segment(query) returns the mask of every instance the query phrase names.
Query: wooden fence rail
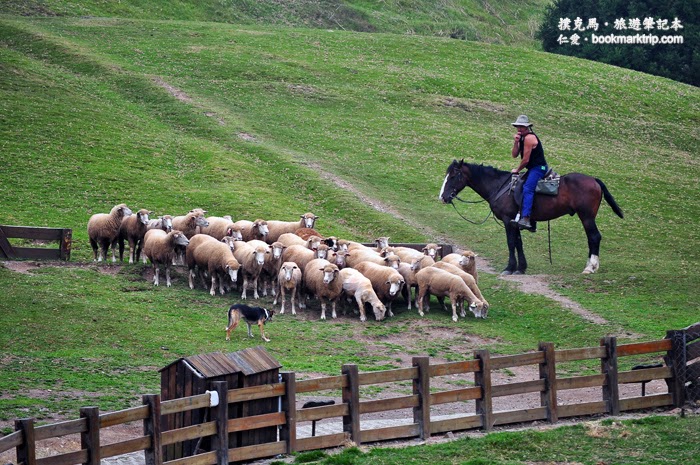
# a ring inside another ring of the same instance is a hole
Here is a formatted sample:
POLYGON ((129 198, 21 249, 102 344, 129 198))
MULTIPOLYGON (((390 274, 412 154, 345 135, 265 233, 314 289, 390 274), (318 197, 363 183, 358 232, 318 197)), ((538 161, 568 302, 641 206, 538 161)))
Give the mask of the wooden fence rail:
POLYGON ((72 229, 16 226, 0 225, 0 259, 8 260, 21 259, 69 260, 72 242, 72 229), (7 238, 16 238, 43 241, 58 241, 59 245, 58 249, 24 247, 13 246, 7 238))
POLYGON ((618 345, 614 337, 602 338, 600 347, 558 350, 550 343, 541 343, 536 351, 519 355, 493 356, 486 350, 476 350, 473 360, 430 365, 428 357, 414 357, 412 367, 360 374, 356 365, 344 365, 340 376, 296 381, 295 373, 283 373, 280 383, 228 390, 225 381, 213 382, 208 393, 162 402, 159 395, 145 395, 141 406, 100 415, 96 406, 80 409, 80 418, 36 427, 33 418, 15 421, 16 431, 0 438, 0 453, 15 448, 17 462, 26 465, 99 465, 101 459, 144 450, 145 465, 220 465, 288 453, 339 446, 350 440, 357 444, 404 438, 428 438, 433 434, 480 428, 487 431, 498 425, 535 421, 555 423, 561 418, 599 414, 615 415, 623 411, 682 405, 685 399, 683 388, 689 367, 677 361, 687 359, 687 348, 697 357, 700 328, 699 324, 677 332, 669 332, 669 338, 657 341, 618 345), (36 441, 69 435, 80 434, 82 449, 42 458, 36 458, 36 441), (229 419, 229 405, 267 398, 280 398, 280 412, 229 419), (272 426, 279 429, 277 441, 229 449, 228 434, 272 426), (209 438, 211 451, 163 462, 163 446, 197 438, 209 438), (100 429, 136 421, 143 422, 144 434, 126 441, 107 445, 100 444, 100 429), (194 409, 209 409, 208 422, 161 432, 161 417, 194 409), (371 429, 361 429, 361 414, 410 409, 414 413, 401 424, 371 429), (396 382, 412 384, 411 393, 380 400, 362 400, 359 391, 364 386, 396 382), (494 410, 494 398, 539 392, 540 407, 509 411, 494 410), (621 398, 619 385, 665 379, 669 392, 652 395, 621 398), (516 383, 494 384, 494 371, 530 365, 539 374, 537 379, 516 383), (595 359, 600 360, 600 374, 558 377, 556 364, 595 359), (334 421, 343 430, 313 437, 297 438, 298 423, 329 419, 334 421), (298 409, 296 395, 306 393, 321 393, 330 391, 343 399, 341 404, 298 409), (557 391, 599 387, 601 394, 600 400, 565 405, 558 402, 557 391), (446 419, 431 419, 431 405, 458 403, 461 412, 468 401, 473 401, 474 413, 446 419), (625 371, 619 370, 619 360, 624 357, 651 354, 664 358, 665 364, 625 371), (475 385, 440 391, 431 390, 431 381, 438 376, 472 375, 475 385))

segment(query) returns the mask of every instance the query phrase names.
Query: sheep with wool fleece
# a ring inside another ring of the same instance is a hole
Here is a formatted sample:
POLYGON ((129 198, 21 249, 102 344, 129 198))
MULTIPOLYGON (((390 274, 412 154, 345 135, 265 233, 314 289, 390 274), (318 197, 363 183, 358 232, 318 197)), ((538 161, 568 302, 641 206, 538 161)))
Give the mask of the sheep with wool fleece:
POLYGON ((371 250, 351 249, 346 256, 346 262, 349 267, 355 268, 355 266, 362 262, 367 261, 375 263, 379 265, 386 266, 397 269, 401 260, 397 255, 392 255, 385 257, 383 257, 378 253, 371 250))
POLYGON ((267 221, 262 219, 256 219, 255 221, 243 220, 237 220, 234 224, 239 227, 242 235, 242 240, 246 242, 252 240, 259 240, 266 241, 266 238, 269 232, 267 221))
POLYGON ((94 261, 100 262, 107 259, 107 251, 111 246, 112 254, 112 263, 116 262, 115 249, 123 218, 132 215, 132 211, 124 204, 120 204, 113 207, 109 214, 99 213, 92 215, 88 221, 87 230, 90 244, 93 250, 94 256, 94 261), (101 250, 98 256, 98 248, 101 250))
POLYGON ((119 258, 122 262, 125 245, 125 241, 128 241, 129 247, 129 264, 139 261, 143 245, 143 239, 148 229, 149 216, 154 213, 146 209, 140 209, 137 213, 123 218, 120 228, 118 237, 119 249, 119 258))
POLYGON ((201 227, 200 232, 211 236, 219 240, 223 239, 225 237, 232 237, 237 240, 244 240, 241 231, 241 227, 235 224, 230 218, 213 216, 210 216, 205 218, 209 224, 207 227, 201 227))
POLYGON ((386 308, 376 294, 369 279, 353 268, 345 268, 339 272, 342 283, 343 290, 346 295, 355 298, 360 312, 360 320, 363 322, 367 320, 364 307, 364 303, 370 303, 373 309, 373 312, 377 321, 384 319, 386 312, 386 308))
POLYGON ((216 293, 216 287, 218 279, 219 291, 222 296, 225 292, 225 284, 227 277, 233 283, 237 282, 237 278, 240 265, 233 255, 232 251, 229 245, 210 236, 205 234, 196 234, 190 240, 190 242, 186 249, 186 262, 189 272, 189 287, 194 290, 194 284, 193 279, 195 275, 195 266, 199 271, 201 280, 204 287, 208 288, 203 277, 203 271, 206 270, 210 276, 211 284, 210 293, 213 297, 216 293))
MULTIPOLYGON (((419 271, 416 275, 419 291, 416 299, 420 316, 424 316, 424 311, 428 311, 428 307, 430 295, 435 295, 444 308, 444 297, 449 297, 451 302, 452 310, 452 321, 458 322, 457 310, 459 307, 462 318, 466 316, 463 306, 463 300, 473 298, 473 294, 461 278, 446 271, 435 267, 428 267, 419 271)), ((469 303, 476 306, 481 306, 484 304, 478 300, 469 303)))
POLYGON ((490 305, 483 296, 473 276, 460 268, 447 262, 439 261, 432 265, 432 267, 438 268, 449 272, 459 277, 463 280, 477 300, 481 301, 483 303, 483 307, 479 306, 476 307, 476 311, 472 310, 477 318, 486 318, 490 305))
POLYGON ((310 212, 300 215, 300 221, 290 221, 268 220, 267 224, 268 228, 268 234, 265 240, 270 243, 278 241, 280 236, 285 233, 294 233, 297 229, 304 228, 313 228, 317 218, 319 217, 310 212))
POLYGON ((326 320, 326 315, 327 301, 331 301, 332 311, 332 318, 337 318, 336 307, 337 303, 343 292, 343 283, 340 277, 340 271, 337 266, 324 259, 314 259, 307 264, 304 270, 303 275, 304 287, 308 294, 314 295, 319 299, 321 306, 321 320, 326 320))
POLYGON ((154 285, 159 286, 159 265, 164 264, 166 272, 166 286, 171 288, 170 267, 176 256, 178 247, 185 247, 189 244, 189 240, 181 231, 173 230, 168 233, 159 229, 153 229, 146 232, 144 239, 143 254, 150 260, 153 266, 154 274, 154 285))
POLYGON ((312 250, 300 245, 293 245, 286 248, 283 252, 282 257, 282 261, 285 262, 291 261, 296 263, 301 270, 305 270, 306 265, 312 260, 318 258, 326 259, 328 254, 328 248, 325 244, 321 244, 316 250, 312 250))
POLYGON ((478 274, 476 266, 476 260, 477 254, 470 250, 466 250, 461 253, 452 253, 445 256, 440 261, 447 263, 460 267, 464 271, 473 276, 478 285, 478 274))
POLYGON ((265 255, 269 253, 269 249, 260 245, 254 246, 242 241, 237 241, 233 252, 234 256, 238 261, 241 266, 241 270, 243 277, 243 289, 241 298, 246 299, 248 286, 251 281, 254 293, 254 299, 258 299, 258 280, 263 268, 265 260, 265 255))
POLYGON ((199 232, 196 228, 207 227, 209 224, 204 215, 206 212, 200 209, 195 209, 182 216, 173 217, 172 224, 173 229, 180 231, 189 239, 199 232))
POLYGON ((394 268, 365 261, 356 265, 355 269, 359 271, 370 280, 374 290, 378 297, 384 304, 387 309, 388 316, 394 316, 391 308, 393 300, 400 294, 405 284, 405 280, 401 274, 394 268))
POLYGON ((291 298, 292 315, 296 315, 295 304, 295 300, 297 297, 302 298, 301 293, 301 289, 303 281, 302 275, 303 275, 297 264, 293 262, 283 262, 279 269, 278 276, 276 280, 278 284, 278 292, 276 293, 273 305, 277 304, 278 298, 281 299, 281 307, 280 314, 283 314, 285 310, 285 296, 288 291, 291 295, 291 298))

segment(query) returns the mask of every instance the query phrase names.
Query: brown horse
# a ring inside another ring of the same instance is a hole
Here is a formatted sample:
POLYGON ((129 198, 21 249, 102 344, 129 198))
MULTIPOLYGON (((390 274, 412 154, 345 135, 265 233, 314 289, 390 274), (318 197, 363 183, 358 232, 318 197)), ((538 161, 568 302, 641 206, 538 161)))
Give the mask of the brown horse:
MULTIPOLYGON (((509 254, 508 264, 502 274, 523 274, 527 269, 520 229, 510 222, 518 215, 519 207, 510 191, 511 173, 488 166, 478 165, 455 160, 448 167, 439 197, 443 203, 451 203, 462 189, 469 187, 488 202, 494 215, 505 224, 509 254)), ((595 219, 603 197, 618 216, 623 219, 623 213, 602 181, 596 178, 578 173, 571 173, 561 177, 558 196, 536 195, 531 216, 532 221, 545 221, 557 218, 566 214, 579 216, 587 236, 589 249, 589 258, 583 273, 594 273, 599 267, 599 250, 602 237, 596 225, 595 219)))

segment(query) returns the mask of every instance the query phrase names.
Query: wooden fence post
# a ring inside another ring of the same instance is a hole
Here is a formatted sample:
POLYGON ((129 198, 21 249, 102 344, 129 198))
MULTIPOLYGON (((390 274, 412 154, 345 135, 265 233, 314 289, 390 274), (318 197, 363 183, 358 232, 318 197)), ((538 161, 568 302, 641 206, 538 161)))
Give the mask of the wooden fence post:
POLYGON ((685 379, 687 359, 686 358, 686 334, 684 330, 678 331, 667 331, 666 339, 671 339, 672 344, 672 348, 664 358, 666 363, 671 369, 673 377, 668 383, 668 387, 673 398, 674 406, 678 408, 683 406, 685 402, 685 379))
POLYGON ((29 465, 36 465, 36 445, 34 427, 34 418, 27 419, 15 420, 15 430, 22 431, 23 439, 22 444, 16 447, 16 456, 18 464, 29 465))
POLYGON ((538 349, 544 353, 544 363, 539 365, 539 371, 540 379, 545 379, 545 389, 541 394, 541 405, 547 408, 547 420, 551 423, 556 423, 558 420, 557 395, 556 365, 554 343, 548 343, 540 342, 538 349))
POLYGON ((481 398, 476 400, 476 414, 480 415, 482 419, 482 427, 485 431, 489 431, 493 428, 494 422, 492 399, 492 387, 491 378, 490 355, 488 350, 479 350, 475 352, 475 357, 480 360, 480 370, 474 373, 475 380, 475 384, 481 387, 481 398))
POLYGON ((144 451, 145 465, 163 465, 163 455, 161 439, 161 422, 160 395, 143 395, 142 400, 143 404, 149 406, 149 414, 147 418, 143 420, 144 430, 144 436, 151 436, 151 443, 150 447, 144 451))
POLYGON ((421 439, 425 440, 429 439, 431 434, 430 417, 430 376, 429 357, 424 356, 422 357, 413 357, 412 362, 413 366, 418 368, 418 378, 413 380, 413 394, 419 396, 419 405, 413 408, 414 423, 419 423, 419 432, 421 439))
POLYGON ((342 393, 342 402, 348 404, 349 415, 343 417, 343 431, 350 434, 350 438, 355 444, 359 446, 361 442, 360 431, 359 389, 359 373, 357 365, 351 364, 342 365, 342 374, 348 378, 348 382, 347 387, 343 388, 342 393))
POLYGON ((216 435, 212 435, 212 450, 217 451, 217 465, 228 465, 228 454, 229 448, 228 435, 228 404, 227 400, 228 386, 228 381, 215 381, 210 383, 210 391, 215 391, 219 399, 218 405, 210 408, 210 416, 211 420, 216 422, 217 426, 216 435))
POLYGON ((281 372, 282 380, 285 384, 285 394, 282 400, 282 410, 286 415, 286 423, 282 427, 280 433, 280 440, 286 441, 287 447, 287 455, 296 451, 296 393, 295 372, 281 372))
POLYGON ((618 365, 616 337, 609 336, 601 339, 601 346, 605 346, 606 350, 606 355, 601 360, 601 370, 605 376, 606 382, 603 388, 603 399, 607 404, 608 413, 612 415, 619 415, 620 411, 618 377, 618 365))
POLYGON ((86 465, 100 465, 100 438, 99 415, 99 407, 84 407, 79 410, 81 418, 85 418, 87 422, 87 431, 81 433, 81 449, 86 449, 88 452, 88 461, 83 463, 86 465))

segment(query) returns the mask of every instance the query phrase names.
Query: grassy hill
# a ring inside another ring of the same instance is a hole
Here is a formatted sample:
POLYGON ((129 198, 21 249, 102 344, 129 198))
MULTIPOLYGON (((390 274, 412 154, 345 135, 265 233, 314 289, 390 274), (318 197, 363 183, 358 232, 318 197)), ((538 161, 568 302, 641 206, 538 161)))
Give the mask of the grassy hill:
MULTIPOLYGON (((0 161, 2 170, 0 223, 74 228, 73 262, 90 262, 85 226, 92 213, 105 212, 118 203, 177 215, 199 206, 216 215, 291 219, 308 210, 320 215, 319 231, 362 241, 386 234, 396 241, 420 242, 440 237, 475 250, 499 267, 505 264, 506 250, 502 226, 490 221, 480 227, 467 224, 436 198, 447 166, 454 157, 510 169, 511 123, 519 113, 528 113, 545 145, 550 163, 560 172, 580 171, 602 178, 625 212, 623 221, 603 204, 598 220, 603 236, 600 274, 580 276, 586 260, 585 236, 577 218, 562 218, 552 223, 553 266, 548 265, 545 231, 524 238, 532 273, 549 274, 556 289, 608 320, 609 325, 594 325, 545 298, 521 294, 503 280, 484 274, 479 284, 493 307, 488 321, 465 319, 454 325, 441 310, 425 317, 440 338, 415 324, 417 315, 405 311, 389 322, 360 324, 349 316, 330 323, 285 316, 276 321, 268 348, 290 371, 337 373, 341 363, 356 362, 365 370, 397 365, 398 354, 427 354, 453 360, 472 355, 464 340, 479 336, 498 354, 533 349, 541 339, 567 348, 595 344, 603 334, 660 339, 666 329, 684 327, 698 319, 699 203, 697 196, 700 92, 697 88, 601 64, 511 47, 425 36, 236 25, 222 23, 88 17, 0 17, 0 161), (396 344, 391 338, 402 332, 415 335, 409 347, 396 344), (365 198, 379 199, 390 211, 376 210, 365 198), (361 196, 338 185, 351 184, 361 196)), ((224 309, 235 299, 187 289, 180 275, 173 288, 151 288, 140 265, 117 268, 87 265, 68 269, 43 268, 26 275, 0 268, 2 326, 0 344, 8 354, 0 363, 1 419, 69 412, 98 395, 103 409, 124 406, 158 385, 156 369, 179 356, 256 345, 239 334, 231 345, 223 342, 224 309), (60 390, 53 398, 36 400, 25 388, 60 390)), ((489 211, 483 204, 465 208, 472 219, 483 219, 489 211)))
POLYGON ((161 1, 124 0, 117 2, 93 1, 69 2, 62 0, 40 0, 24 1, 8 0, 0 8, 0 12, 18 15, 37 16, 87 16, 166 20, 205 21, 266 26, 270 25, 343 30, 350 31, 429 35, 503 44, 515 44, 528 47, 542 48, 534 38, 547 0, 530 0, 518 2, 511 0, 492 2, 469 0, 450 0, 437 2, 424 0, 405 1, 395 0, 370 1, 362 0, 294 0, 281 2, 273 0, 193 0, 161 1))

